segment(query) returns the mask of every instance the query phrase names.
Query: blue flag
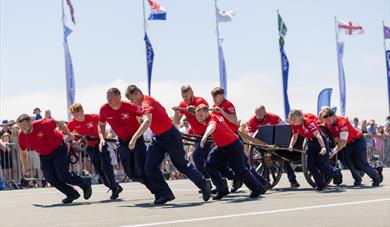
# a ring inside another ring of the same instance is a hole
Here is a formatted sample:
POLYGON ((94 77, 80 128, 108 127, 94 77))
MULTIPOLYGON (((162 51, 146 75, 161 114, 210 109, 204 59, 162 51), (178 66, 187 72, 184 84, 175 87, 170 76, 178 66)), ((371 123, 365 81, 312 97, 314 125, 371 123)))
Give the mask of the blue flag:
POLYGON ((63 29, 64 31, 64 46, 65 64, 66 80, 67 100, 67 104, 68 120, 72 119, 71 118, 71 115, 69 111, 69 107, 74 103, 75 97, 75 82, 74 77, 73 66, 71 57, 68 45, 67 38, 72 32, 72 30, 66 26, 64 25, 63 29))
POLYGON ((223 51, 221 45, 221 40, 219 41, 218 50, 219 64, 220 82, 220 88, 221 86, 224 90, 225 95, 227 98, 227 79, 226 66, 223 51))
POLYGON ((324 107, 329 107, 330 109, 330 105, 332 90, 332 88, 326 88, 321 91, 318 97, 317 114, 318 116, 320 112, 324 107))
POLYGON ((344 42, 337 42, 337 47, 338 67, 339 80, 340 98, 340 111, 342 116, 345 116, 346 112, 346 86, 344 69, 343 64, 344 42))
POLYGON ((284 103, 285 115, 285 119, 287 119, 290 111, 290 106, 288 98, 288 92, 287 94, 288 88, 288 79, 289 67, 289 63, 283 47, 280 48, 281 58, 282 75, 283 85, 283 93, 284 103))
POLYGON ((146 47, 146 57, 147 69, 147 73, 148 93, 149 97, 151 94, 151 88, 152 72, 154 56, 154 52, 152 46, 148 37, 146 33, 144 38, 146 47))
POLYGON ((387 50, 386 53, 386 60, 387 72, 387 76, 388 92, 389 112, 390 115, 390 50, 387 50))

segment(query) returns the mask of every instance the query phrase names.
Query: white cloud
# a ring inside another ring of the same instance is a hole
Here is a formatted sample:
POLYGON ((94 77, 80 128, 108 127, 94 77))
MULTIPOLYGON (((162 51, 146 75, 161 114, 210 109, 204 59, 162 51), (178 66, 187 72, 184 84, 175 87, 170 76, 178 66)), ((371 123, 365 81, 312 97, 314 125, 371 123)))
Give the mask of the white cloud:
MULTIPOLYGON (((235 104, 238 114, 239 119, 246 120, 252 116, 254 111, 255 106, 262 104, 266 106, 268 111, 284 116, 282 93, 280 84, 280 80, 271 80, 264 76, 246 76, 236 80, 229 81, 229 99, 235 104)), ((54 118, 60 119, 66 119, 66 104, 65 91, 49 90, 12 96, 1 96, 0 119, 14 119, 21 113, 32 113, 33 108, 40 106, 41 110, 50 109, 54 118)), ((349 116, 353 117, 357 116, 362 119, 376 119, 379 123, 383 122, 387 114, 387 101, 385 91, 366 89, 363 87, 348 87, 347 111, 349 116)), ((94 85, 77 90, 76 97, 76 101, 82 103, 86 111, 97 113, 101 105, 106 102, 105 92, 111 87, 118 87, 123 93, 128 83, 122 80, 116 80, 109 84, 104 84, 94 85)), ((315 86, 304 85, 289 88, 289 95, 291 108, 303 109, 306 112, 315 112, 317 107, 317 98, 319 91, 323 88, 321 85, 315 86)), ((152 84, 152 94, 167 110, 169 114, 173 114, 171 107, 177 105, 181 100, 179 87, 187 82, 185 81, 157 81, 152 84)), ((216 82, 209 81, 199 82, 190 82, 196 95, 206 98, 212 104, 210 92, 213 87, 217 86, 216 82)), ((333 94, 332 102, 335 107, 338 102, 338 91, 334 89, 333 94)), ((137 83, 146 93, 146 85, 144 81, 137 83)))

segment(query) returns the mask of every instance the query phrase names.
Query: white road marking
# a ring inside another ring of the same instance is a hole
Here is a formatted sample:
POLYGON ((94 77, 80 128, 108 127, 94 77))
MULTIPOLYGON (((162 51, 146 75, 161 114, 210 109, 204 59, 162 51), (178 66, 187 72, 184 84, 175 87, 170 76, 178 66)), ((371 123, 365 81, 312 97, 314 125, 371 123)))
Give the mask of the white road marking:
POLYGON ((390 198, 381 198, 383 199, 368 200, 358 201, 352 202, 338 203, 322 205, 310 206, 292 208, 284 209, 280 209, 264 211, 244 213, 228 215, 216 216, 212 216, 200 218, 185 219, 177 220, 162 222, 147 223, 143 224, 128 225, 122 227, 135 227, 152 226, 167 225, 183 223, 199 222, 204 221, 214 220, 239 217, 267 214, 282 213, 287 212, 307 210, 314 209, 345 206, 354 205, 372 203, 390 201, 390 198))

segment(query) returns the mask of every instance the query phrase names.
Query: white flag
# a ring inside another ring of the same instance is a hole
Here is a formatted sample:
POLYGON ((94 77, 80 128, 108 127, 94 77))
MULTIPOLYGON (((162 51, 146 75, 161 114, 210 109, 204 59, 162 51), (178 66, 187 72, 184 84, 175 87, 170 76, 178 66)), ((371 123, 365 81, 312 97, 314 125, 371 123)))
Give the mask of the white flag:
POLYGON ((337 20, 338 33, 340 34, 341 33, 348 35, 363 34, 364 34, 364 30, 362 26, 361 27, 359 23, 347 22, 346 22, 339 20, 337 20))
POLYGON ((236 13, 232 10, 225 10, 227 11, 221 10, 217 8, 217 21, 218 23, 223 22, 229 22, 233 19, 232 18, 235 14, 236 13))

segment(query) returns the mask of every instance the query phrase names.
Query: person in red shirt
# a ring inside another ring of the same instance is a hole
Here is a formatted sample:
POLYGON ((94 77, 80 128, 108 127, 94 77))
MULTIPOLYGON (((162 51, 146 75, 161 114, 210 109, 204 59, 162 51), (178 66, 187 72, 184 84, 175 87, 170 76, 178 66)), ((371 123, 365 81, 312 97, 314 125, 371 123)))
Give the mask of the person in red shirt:
MULTIPOLYGON (((238 120, 235 107, 230 101, 225 98, 225 94, 224 89, 220 87, 215 87, 211 92, 212 97, 214 102, 213 109, 213 113, 222 117, 231 130, 238 135, 241 141, 244 142, 238 132, 238 120)), ((259 180, 261 184, 266 185, 266 189, 271 185, 263 176, 259 175, 255 169, 249 165, 248 161, 248 167, 254 176, 259 180)), ((242 186, 242 182, 236 178, 233 181, 233 186, 231 191, 234 192, 238 190, 242 186)))
MULTIPOLYGON (((119 195, 119 193, 123 190, 121 186, 117 183, 116 184, 113 168, 111 164, 111 159, 110 154, 108 150, 108 146, 104 145, 101 152, 99 150, 99 143, 96 141, 87 141, 87 146, 86 151, 91 160, 92 164, 102 180, 105 186, 112 190, 112 194, 110 198, 115 200, 119 195)), ((67 125, 67 126, 71 133, 82 136, 90 136, 94 137, 99 138, 98 129, 99 115, 95 114, 85 114, 82 105, 79 103, 74 103, 70 108, 70 112, 73 116, 73 120, 72 118, 67 125)))
MULTIPOLYGON (((200 97, 194 96, 194 93, 190 85, 185 85, 181 87, 181 95, 183 99, 177 107, 173 107, 173 111, 175 109, 174 122, 175 125, 179 125, 181 119, 185 116, 191 127, 191 130, 195 136, 196 135, 200 136, 204 134, 206 127, 198 122, 195 115, 195 109, 198 105, 203 104, 209 106, 208 102, 204 99, 200 97)), ((207 144, 203 148, 199 146, 199 142, 196 142, 192 157, 196 168, 206 179, 210 179, 210 177, 206 170, 204 166, 211 148, 211 144, 207 144)), ((228 166, 221 166, 220 171, 222 176, 233 181, 232 193, 236 191, 241 187, 242 183, 235 177, 233 173, 228 166)), ((212 193, 215 194, 216 190, 212 189, 212 193)))
POLYGON ((271 126, 278 125, 282 125, 287 124, 280 117, 274 114, 270 113, 267 112, 265 107, 262 105, 258 106, 260 107, 256 107, 255 111, 255 115, 251 118, 250 119, 247 124, 249 133, 253 134, 257 131, 260 126, 270 125, 271 126))
POLYGON ((216 200, 220 200, 229 193, 227 186, 221 179, 218 169, 218 167, 228 162, 236 176, 238 176, 251 191, 250 198, 257 198, 260 194, 264 194, 266 190, 264 187, 251 172, 247 167, 245 155, 243 149, 243 145, 237 134, 234 133, 225 122, 222 117, 213 113, 209 114, 209 109, 205 104, 200 104, 196 109, 196 117, 199 122, 207 126, 206 130, 200 143, 201 148, 205 146, 208 137, 211 135, 216 145, 210 152, 205 167, 216 186, 218 191, 217 195, 212 199, 216 200))
POLYGON ((361 177, 359 173, 353 170, 355 167, 357 170, 365 172, 373 181, 372 186, 378 186, 383 179, 382 173, 380 167, 376 170, 368 163, 367 156, 367 152, 366 143, 362 133, 353 127, 349 121, 345 118, 341 116, 336 116, 334 112, 329 108, 324 108, 320 113, 320 118, 325 121, 325 125, 331 132, 337 142, 337 144, 330 154, 332 158, 333 156, 345 148, 345 151, 347 162, 355 181, 354 185, 357 186, 361 185, 361 177))
MULTIPOLYGON (((278 115, 271 113, 267 112, 265 106, 261 105, 255 108, 255 115, 249 120, 247 124, 249 133, 254 137, 256 137, 257 132, 260 126, 269 126, 282 125, 286 125, 287 123, 281 119, 278 115)), ((290 184, 291 188, 297 188, 301 185, 297 182, 295 173, 291 166, 291 163, 287 161, 284 161, 284 169, 287 174, 290 184)))
MULTIPOLYGON (((108 123, 117 136, 118 138, 118 146, 117 150, 126 175, 134 181, 139 181, 142 183, 154 194, 144 168, 146 156, 146 145, 143 136, 140 136, 136 141, 132 141, 136 144, 132 146, 129 145, 131 139, 140 126, 140 124, 137 118, 137 113, 138 109, 134 104, 121 100, 121 94, 118 88, 110 88, 107 92, 107 103, 100 108, 98 133, 100 138, 99 149, 102 153, 106 144, 105 140, 106 136, 106 124, 108 123)), ((114 197, 118 197, 119 193, 121 192, 121 188, 117 186, 117 190, 113 190, 114 197)))
POLYGON ((92 190, 90 181, 69 172, 69 157, 67 151, 67 147, 63 140, 63 135, 56 129, 57 127, 67 134, 69 142, 74 139, 74 137, 62 121, 56 121, 53 119, 43 119, 35 121, 27 114, 22 114, 16 119, 20 129, 18 137, 18 141, 21 151, 25 151, 29 148, 35 150, 40 156, 41 166, 46 180, 58 190, 65 194, 66 198, 61 201, 65 204, 73 202, 73 200, 78 199, 81 195, 70 185, 76 185, 83 189, 85 200, 90 198, 92 194, 92 190))
POLYGON ((164 158, 166 153, 168 153, 174 166, 182 173, 186 175, 202 192, 204 201, 208 201, 211 196, 211 181, 203 178, 203 177, 186 158, 187 156, 183 147, 182 138, 178 129, 174 126, 165 109, 158 101, 149 96, 143 95, 142 91, 135 85, 129 85, 126 90, 126 97, 138 107, 138 114, 143 117, 143 122, 131 139, 129 145, 130 148, 134 146, 137 139, 141 137, 149 127, 155 136, 151 144, 148 149, 145 166, 146 173, 150 179, 153 190, 156 191, 154 205, 160 205, 175 199, 173 193, 166 182, 161 172, 160 165, 164 158))
POLYGON ((315 181, 316 185, 316 189, 320 191, 324 189, 326 186, 324 175, 326 176, 330 176, 334 179, 334 183, 338 185, 342 183, 342 176, 340 170, 331 166, 329 160, 329 144, 324 141, 328 141, 322 136, 321 131, 318 125, 318 121, 317 117, 312 114, 305 113, 305 114, 298 110, 291 110, 289 114, 289 120, 292 127, 292 131, 293 135, 290 142, 289 149, 292 151, 296 142, 297 142, 298 136, 302 136, 302 137, 307 139, 307 144, 308 148, 306 152, 307 156, 307 163, 308 169, 313 177, 315 181))

